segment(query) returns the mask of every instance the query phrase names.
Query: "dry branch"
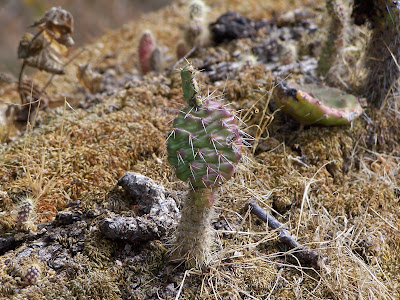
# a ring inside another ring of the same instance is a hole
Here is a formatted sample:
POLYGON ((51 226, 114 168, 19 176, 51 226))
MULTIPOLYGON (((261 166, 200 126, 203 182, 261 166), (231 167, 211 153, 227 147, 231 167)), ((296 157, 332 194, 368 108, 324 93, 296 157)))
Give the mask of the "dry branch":
POLYGON ((254 201, 256 200, 251 200, 245 205, 245 210, 250 209, 251 212, 261 220, 267 223, 270 228, 277 230, 280 242, 283 246, 289 250, 295 250, 293 254, 300 262, 312 267, 317 270, 326 269, 327 258, 322 257, 314 250, 302 245, 295 240, 290 234, 287 227, 278 221, 276 218, 269 214, 254 201))

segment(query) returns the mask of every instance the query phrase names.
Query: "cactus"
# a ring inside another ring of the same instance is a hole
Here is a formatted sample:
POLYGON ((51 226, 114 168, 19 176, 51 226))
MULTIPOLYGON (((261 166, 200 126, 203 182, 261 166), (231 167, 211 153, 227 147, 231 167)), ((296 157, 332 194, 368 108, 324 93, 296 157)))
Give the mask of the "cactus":
POLYGON ((27 198, 27 199, 23 201, 19 207, 17 214, 17 222, 21 224, 27 222, 32 214, 33 206, 31 199, 27 198))
POLYGON ((327 12, 331 19, 328 30, 328 34, 319 59, 318 64, 318 70, 319 74, 323 76, 327 76, 332 67, 340 64, 341 53, 343 49, 344 44, 347 37, 347 27, 349 18, 348 11, 343 3, 341 3, 341 0, 327 0, 326 4, 327 12))
POLYGON ((40 268, 38 264, 34 264, 30 266, 29 266, 25 272, 24 280, 24 284, 27 285, 32 285, 37 283, 41 276, 41 272, 40 268))
POLYGON ((316 124, 328 126, 347 125, 351 124, 354 119, 361 115, 362 109, 356 97, 345 93, 338 89, 310 84, 308 85, 303 85, 301 89, 294 85, 290 85, 281 80, 278 85, 273 90, 273 98, 276 105, 284 112, 292 116, 303 125, 316 124))
POLYGON ((145 30, 142 34, 140 40, 138 49, 139 57, 139 61, 142 73, 145 74, 151 71, 160 71, 162 66, 161 53, 160 48, 156 44, 155 39, 153 35, 150 30, 145 30))
POLYGON ((368 75, 364 85, 365 95, 371 103, 378 107, 383 105, 389 93, 397 91, 398 87, 398 79, 400 75, 400 69, 398 64, 400 61, 400 37, 399 33, 400 27, 400 3, 397 1, 375 0, 355 0, 352 16, 357 25, 362 25, 368 20, 372 29, 372 34, 369 40, 365 56, 365 65, 368 71, 368 75))
POLYGON ((241 157, 241 147, 242 143, 236 123, 234 115, 226 109, 220 103, 207 98, 199 97, 200 90, 194 77, 194 69, 190 65, 184 67, 181 72, 183 94, 188 104, 186 108, 180 112, 174 122, 173 127, 168 139, 168 162, 175 167, 177 177, 190 184, 191 188, 188 199, 185 201, 181 219, 176 234, 176 241, 177 247, 172 251, 175 259, 186 259, 188 266, 207 264, 210 240, 209 224, 214 197, 213 188, 219 186, 232 177, 235 167, 241 157))
POLYGON ((198 46, 202 46, 207 43, 209 38, 209 34, 206 17, 207 7, 202 0, 195 0, 190 3, 188 8, 189 22, 185 28, 184 37, 185 41, 189 47, 198 46))
POLYGON ((184 29, 183 41, 180 41, 177 46, 177 55, 178 59, 182 58, 186 54, 194 47, 202 47, 206 45, 210 40, 210 33, 208 27, 207 18, 207 14, 208 8, 205 3, 201 0, 194 0, 190 2, 187 8, 187 20, 184 29))
POLYGON ((34 211, 35 203, 34 199, 28 197, 21 201, 21 202, 16 210, 15 216, 17 225, 20 229, 25 230, 29 229, 34 230, 36 230, 36 227, 33 222, 34 215, 34 211))

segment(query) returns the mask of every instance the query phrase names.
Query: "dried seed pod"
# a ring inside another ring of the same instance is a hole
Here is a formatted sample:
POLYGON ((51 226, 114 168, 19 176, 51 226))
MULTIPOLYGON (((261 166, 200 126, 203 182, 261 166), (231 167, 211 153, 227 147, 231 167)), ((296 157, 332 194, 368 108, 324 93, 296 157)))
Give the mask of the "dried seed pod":
POLYGON ((34 36, 33 35, 29 33, 25 33, 21 40, 20 41, 18 48, 18 58, 20 58, 24 59, 29 57, 38 55, 43 49, 45 46, 44 40, 42 39, 37 39, 33 40, 34 36))
MULTIPOLYGON (((18 90, 22 104, 30 104, 35 102, 39 103, 39 99, 43 99, 42 95, 44 90, 52 80, 52 76, 41 91, 35 85, 31 84, 31 87, 25 88, 24 84, 23 75, 24 69, 26 65, 54 74, 65 74, 63 57, 67 56, 68 52, 68 47, 72 46, 74 42, 71 37, 73 30, 73 18, 71 14, 60 7, 54 7, 46 12, 41 19, 35 22, 31 27, 36 27, 40 31, 34 36, 27 32, 20 41, 18 49, 18 57, 23 59, 18 82, 18 90)), ((37 103, 32 111, 32 105, 30 105, 27 110, 24 106, 19 112, 18 120, 26 120, 31 117, 32 112, 36 112, 37 103)), ((43 107, 47 106, 47 101, 44 106, 43 107)))
POLYGON ((26 104, 36 102, 40 100, 41 102, 41 107, 44 108, 48 106, 48 100, 46 92, 41 90, 39 86, 32 81, 30 80, 23 80, 19 86, 18 91, 22 100, 22 104, 26 104))
POLYGON ((29 56, 24 59, 24 62, 28 65, 50 73, 57 74, 65 74, 64 65, 61 56, 57 50, 58 48, 46 43, 46 40, 44 36, 40 36, 37 40, 41 40, 46 46, 41 49, 41 51, 36 52, 34 56, 31 52, 32 51, 28 51, 29 56))
POLYGON ((33 285, 37 283, 41 276, 41 270, 39 265, 38 264, 34 264, 30 266, 29 266, 26 271, 24 277, 24 281, 26 285, 33 285))
POLYGON ((53 7, 45 13, 40 20, 36 21, 31 27, 37 27, 41 30, 44 30, 53 38, 59 43, 69 47, 73 46, 74 42, 71 36, 73 32, 73 17, 70 12, 65 10, 60 7, 53 7))
MULTIPOLYGON (((46 92, 41 90, 37 84, 30 80, 22 80, 18 87, 18 92, 20 96, 22 107, 17 107, 14 113, 13 112, 15 121, 20 121, 24 122, 28 120, 33 121, 36 114, 38 108, 43 109, 47 108, 49 102, 48 97, 46 92)), ((9 114, 11 114, 11 110, 9 110, 9 114)))

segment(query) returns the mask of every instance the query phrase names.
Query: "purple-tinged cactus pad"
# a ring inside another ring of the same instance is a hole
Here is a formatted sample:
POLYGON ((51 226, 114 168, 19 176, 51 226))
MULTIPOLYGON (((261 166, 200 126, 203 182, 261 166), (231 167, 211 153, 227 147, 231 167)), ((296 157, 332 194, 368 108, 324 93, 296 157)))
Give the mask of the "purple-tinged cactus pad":
POLYGON ((296 85, 282 81, 273 89, 273 97, 274 101, 281 110, 293 117, 302 124, 306 125, 315 124, 329 126, 346 125, 350 125, 352 121, 361 115, 362 109, 357 98, 338 89, 319 85, 309 84, 303 85, 301 88, 296 85))
POLYGON ((182 180, 190 182, 193 188, 210 188, 215 185, 219 185, 230 179, 233 175, 235 166, 241 158, 241 141, 235 119, 234 115, 222 106, 221 103, 205 99, 200 107, 188 106, 181 112, 175 120, 168 141, 168 159, 171 165, 175 166, 177 177, 182 180))

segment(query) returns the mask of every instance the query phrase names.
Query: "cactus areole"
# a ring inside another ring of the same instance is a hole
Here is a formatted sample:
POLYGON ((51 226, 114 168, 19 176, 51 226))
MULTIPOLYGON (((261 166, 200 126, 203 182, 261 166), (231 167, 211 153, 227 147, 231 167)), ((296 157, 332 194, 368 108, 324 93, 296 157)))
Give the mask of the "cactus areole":
POLYGON ((168 159, 170 164, 175 167, 177 177, 185 182, 189 182, 193 189, 209 188, 220 185, 231 178, 234 172, 235 166, 241 158, 241 140, 234 115, 226 109, 220 103, 206 98, 202 99, 198 96, 199 88, 195 80, 193 68, 189 65, 184 67, 181 72, 182 83, 184 98, 188 101, 188 106, 181 111, 173 124, 173 128, 169 135, 168 144, 168 159))
POLYGON ((290 115, 302 124, 306 125, 315 124, 329 126, 346 125, 350 125, 352 121, 361 115, 362 109, 356 97, 345 93, 339 89, 311 84, 304 85, 300 88, 293 84, 289 84, 281 80, 273 91, 273 98, 275 103, 280 107, 282 111, 290 115))

